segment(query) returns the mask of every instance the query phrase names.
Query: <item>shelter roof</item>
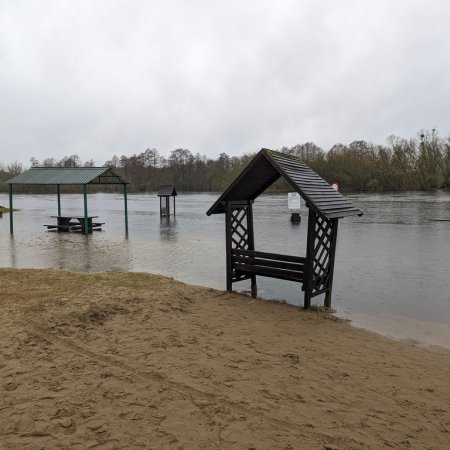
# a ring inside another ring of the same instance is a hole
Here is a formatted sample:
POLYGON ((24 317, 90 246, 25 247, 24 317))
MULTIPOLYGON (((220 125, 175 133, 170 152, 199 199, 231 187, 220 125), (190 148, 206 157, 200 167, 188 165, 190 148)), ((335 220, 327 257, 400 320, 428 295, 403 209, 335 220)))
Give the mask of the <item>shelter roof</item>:
POLYGON ((177 194, 175 187, 172 185, 161 185, 158 190, 158 196, 176 196, 177 194))
POLYGON ((268 149, 262 149, 224 192, 208 211, 206 215, 225 213, 225 201, 239 201, 254 200, 278 179, 282 176, 292 188, 300 194, 307 206, 327 219, 338 218, 356 215, 362 215, 363 211, 342 195, 310 168, 294 157, 268 149))
POLYGON ((73 185, 96 184, 127 184, 127 182, 109 168, 101 167, 72 167, 68 168, 56 167, 33 167, 6 181, 5 184, 21 184, 44 185, 73 185))

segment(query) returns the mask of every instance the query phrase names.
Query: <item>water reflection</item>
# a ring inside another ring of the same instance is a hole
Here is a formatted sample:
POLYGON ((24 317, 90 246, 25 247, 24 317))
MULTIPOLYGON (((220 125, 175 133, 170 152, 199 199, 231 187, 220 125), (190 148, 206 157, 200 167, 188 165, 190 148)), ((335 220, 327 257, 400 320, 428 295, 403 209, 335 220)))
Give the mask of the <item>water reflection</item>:
POLYGON ((15 240, 13 235, 9 235, 8 247, 10 259, 10 267, 15 268, 17 268, 16 251, 15 240))
POLYGON ((56 233, 47 255, 47 264, 50 266, 54 266, 57 268, 89 272, 95 270, 95 263, 94 261, 96 253, 91 247, 93 245, 92 240, 92 235, 86 236, 80 233, 80 236, 75 241, 69 233, 56 233))
POLYGON ((160 218, 160 235, 161 239, 167 241, 176 242, 178 233, 177 228, 177 222, 176 217, 170 216, 160 218))

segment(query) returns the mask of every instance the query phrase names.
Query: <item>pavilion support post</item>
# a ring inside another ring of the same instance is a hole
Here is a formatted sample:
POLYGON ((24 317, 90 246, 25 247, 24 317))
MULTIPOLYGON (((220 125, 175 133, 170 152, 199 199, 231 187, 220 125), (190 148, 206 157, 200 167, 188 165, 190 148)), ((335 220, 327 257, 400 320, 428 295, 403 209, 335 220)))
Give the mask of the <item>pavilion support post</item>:
POLYGON ((162 207, 162 198, 160 195, 159 199, 160 197, 160 218, 164 217, 163 216, 162 207))
POLYGON ((328 284, 327 291, 325 295, 324 303, 324 307, 331 308, 331 299, 333 282, 334 270, 334 266, 336 249, 338 226, 338 219, 333 219, 332 232, 332 236, 330 250, 330 262, 328 274, 328 284))
POLYGON ((169 219, 170 217, 170 197, 167 196, 166 199, 166 215, 169 219))
POLYGON ((84 231, 86 236, 88 235, 89 231, 88 215, 87 200, 87 184, 84 184, 83 186, 84 202, 84 231))
POLYGON ((124 189, 124 204, 125 222, 125 230, 127 236, 128 234, 128 215, 127 196, 127 184, 125 184, 123 185, 124 189))
MULTIPOLYGON (((252 206, 252 201, 250 200, 248 205, 247 218, 248 241, 249 250, 255 250, 254 237, 253 217, 252 206)), ((252 298, 257 298, 257 291, 256 274, 251 274, 251 294, 252 298)))
POLYGON ((309 207, 308 214, 308 221, 307 242, 306 259, 304 277, 304 309, 309 309, 311 304, 311 300, 313 288, 313 272, 314 256, 315 234, 315 213, 309 207))
POLYGON ((58 216, 61 216, 61 208, 60 191, 60 186, 61 185, 57 184, 57 202, 58 212, 58 216))
POLYGON ((226 287, 228 292, 232 292, 232 254, 231 256, 232 248, 232 207, 230 202, 226 202, 225 208, 226 236, 226 287))
POLYGON ((12 184, 9 184, 9 206, 10 224, 10 234, 13 235, 13 189, 12 184))
POLYGON ((174 218, 176 214, 175 197, 176 196, 173 196, 173 200, 174 204, 173 206, 174 210, 174 218))

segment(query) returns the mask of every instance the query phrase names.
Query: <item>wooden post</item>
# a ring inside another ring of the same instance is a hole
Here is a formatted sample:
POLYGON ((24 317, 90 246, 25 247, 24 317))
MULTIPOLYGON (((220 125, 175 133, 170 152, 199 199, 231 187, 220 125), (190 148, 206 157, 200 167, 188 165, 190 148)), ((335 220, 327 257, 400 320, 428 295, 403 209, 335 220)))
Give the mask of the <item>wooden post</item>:
POLYGON ((170 197, 168 196, 165 197, 166 201, 166 215, 169 219, 170 217, 170 197))
POLYGON ((9 205, 10 223, 10 234, 13 235, 13 189, 12 184, 9 184, 9 205))
POLYGON ((128 216, 127 197, 127 184, 125 183, 123 184, 124 188, 124 203, 125 221, 125 230, 127 236, 128 234, 128 216))
POLYGON ((160 218, 164 217, 163 216, 162 211, 162 198, 160 195, 159 199, 160 197, 160 218))
POLYGON ((231 206, 230 202, 226 202, 225 209, 226 236, 226 285, 227 291, 232 292, 232 263, 231 259, 232 257, 231 253, 232 249, 232 240, 231 217, 231 206))
POLYGON ((328 274, 328 282, 327 291, 325 295, 324 303, 324 307, 331 308, 331 299, 333 282, 334 270, 334 266, 336 249, 338 226, 338 219, 330 219, 334 221, 332 228, 332 235, 330 252, 329 259, 330 257, 330 262, 328 274))
POLYGON ((61 216, 61 209, 60 192, 60 186, 61 185, 57 184, 57 200, 58 212, 58 216, 61 216))
POLYGON ((309 309, 311 302, 311 296, 313 288, 313 273, 314 255, 315 233, 315 213, 309 207, 308 216, 307 246, 304 279, 304 309, 309 309))
MULTIPOLYGON (((253 201, 249 200, 248 204, 247 219, 248 241, 249 250, 255 251, 254 237, 253 216, 252 209, 252 205, 253 201)), ((251 274, 251 294, 252 298, 257 298, 257 291, 256 274, 251 274)))
POLYGON ((87 236, 89 232, 88 219, 87 199, 87 185, 85 184, 83 185, 84 201, 84 221, 85 235, 87 236))
POLYGON ((174 204, 174 218, 176 214, 175 197, 175 196, 173 196, 174 204))

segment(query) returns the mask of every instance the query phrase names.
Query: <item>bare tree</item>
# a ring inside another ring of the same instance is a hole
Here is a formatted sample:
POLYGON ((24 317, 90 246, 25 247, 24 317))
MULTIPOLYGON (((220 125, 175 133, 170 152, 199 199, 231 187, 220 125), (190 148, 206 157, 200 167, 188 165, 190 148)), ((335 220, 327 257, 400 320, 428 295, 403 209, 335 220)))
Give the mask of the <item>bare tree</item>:
POLYGON ((108 167, 116 170, 120 163, 120 160, 118 156, 116 155, 115 154, 112 158, 104 163, 104 167, 108 167))
POLYGON ((82 165, 85 167, 95 167, 95 162, 92 158, 90 160, 84 161, 86 162, 82 165))
POLYGON ((57 162, 55 158, 50 157, 43 160, 42 165, 44 167, 53 167, 57 166, 57 162))
POLYGON ((61 159, 57 165, 61 167, 80 167, 81 165, 81 160, 78 155, 75 154, 70 156, 66 156, 61 159))
POLYGON ((35 157, 31 157, 30 159, 31 167, 38 167, 40 165, 39 160, 38 161, 35 157))
POLYGON ((21 173, 23 171, 23 167, 22 163, 18 162, 19 161, 14 161, 6 166, 6 171, 13 175, 17 175, 21 173))

